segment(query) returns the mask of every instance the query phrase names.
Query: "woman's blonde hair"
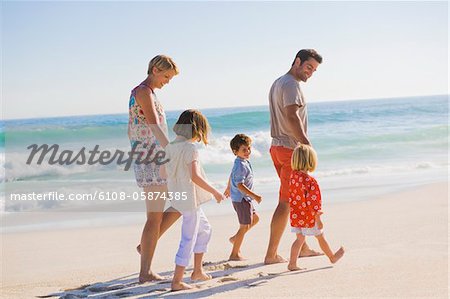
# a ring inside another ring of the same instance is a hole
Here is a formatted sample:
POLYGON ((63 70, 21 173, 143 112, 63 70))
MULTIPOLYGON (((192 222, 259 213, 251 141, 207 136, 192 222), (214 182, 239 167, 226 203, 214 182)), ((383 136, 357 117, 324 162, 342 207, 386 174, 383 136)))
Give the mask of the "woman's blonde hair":
POLYGON ((292 155, 291 162, 291 167, 293 170, 310 172, 314 171, 317 165, 317 161, 318 161, 316 152, 314 150, 311 146, 301 144, 296 147, 292 155))
POLYGON ((173 128, 173 130, 177 135, 182 136, 188 139, 192 139, 193 138, 200 142, 203 142, 205 145, 208 144, 208 135, 210 131, 210 127, 207 119, 200 111, 192 109, 183 111, 173 128))
POLYGON ((152 72, 153 67, 155 67, 161 71, 172 70, 174 70, 176 75, 179 74, 179 70, 177 66, 174 61, 170 57, 163 55, 158 55, 151 59, 149 63, 147 74, 150 75, 152 72))

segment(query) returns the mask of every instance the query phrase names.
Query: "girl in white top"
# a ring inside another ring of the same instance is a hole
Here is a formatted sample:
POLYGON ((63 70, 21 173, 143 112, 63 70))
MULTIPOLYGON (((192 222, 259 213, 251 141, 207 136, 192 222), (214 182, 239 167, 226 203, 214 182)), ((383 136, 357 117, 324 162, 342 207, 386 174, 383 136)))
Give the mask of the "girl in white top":
POLYGON ((182 235, 178 251, 175 260, 176 266, 171 287, 173 291, 193 288, 182 281, 185 268, 189 265, 190 258, 194 252, 194 269, 191 276, 192 281, 201 281, 211 279, 211 275, 205 273, 202 267, 202 260, 211 236, 211 227, 200 205, 214 197, 218 203, 224 199, 222 194, 207 182, 198 158, 198 153, 193 142, 203 142, 206 146, 208 142, 207 138, 210 129, 206 117, 200 112, 196 110, 186 110, 180 116, 173 129, 177 136, 174 141, 168 144, 165 149, 168 162, 166 166, 168 178, 168 199, 171 200, 171 205, 183 215, 182 226, 182 235))

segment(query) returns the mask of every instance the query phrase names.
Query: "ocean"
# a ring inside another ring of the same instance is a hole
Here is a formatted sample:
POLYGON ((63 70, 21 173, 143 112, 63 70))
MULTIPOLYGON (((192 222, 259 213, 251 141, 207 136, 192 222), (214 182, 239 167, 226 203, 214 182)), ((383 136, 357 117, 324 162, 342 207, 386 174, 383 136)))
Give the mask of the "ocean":
MULTIPOLYGON (((448 116, 449 98, 445 95, 402 98, 308 103, 309 124, 308 133, 319 158, 318 168, 312 175, 316 177, 322 189, 324 204, 344 201, 365 200, 390 191, 406 189, 412 186, 440 181, 447 181, 448 169, 448 116)), ((49 165, 46 158, 41 165, 36 165, 36 159, 29 165, 25 164, 30 154, 29 145, 58 144, 61 151, 70 150, 77 152, 84 146, 88 151, 98 144, 100 151, 130 150, 127 134, 128 113, 123 114, 11 120, 1 122, 0 155, 0 170, 4 191, 1 201, 2 214, 38 211, 103 211, 144 212, 143 202, 131 198, 121 201, 112 198, 112 192, 139 193, 140 189, 136 186, 133 170, 124 171, 124 166, 113 163, 106 165, 49 165), (11 200, 11 194, 50 193, 92 193, 97 192, 111 192, 105 201, 11 200)), ((206 109, 202 110, 209 120, 212 130, 209 146, 199 145, 200 159, 209 180, 218 188, 224 189, 235 158, 229 147, 229 142, 236 133, 245 133, 253 139, 251 161, 255 175, 255 191, 263 194, 263 202, 259 209, 272 209, 277 203, 278 180, 269 155, 269 149, 271 140, 268 105, 252 107, 206 109)), ((205 208, 211 213, 233 213, 231 205, 219 205, 209 202, 205 208)), ((167 111, 168 127, 172 127, 181 111, 167 111)))

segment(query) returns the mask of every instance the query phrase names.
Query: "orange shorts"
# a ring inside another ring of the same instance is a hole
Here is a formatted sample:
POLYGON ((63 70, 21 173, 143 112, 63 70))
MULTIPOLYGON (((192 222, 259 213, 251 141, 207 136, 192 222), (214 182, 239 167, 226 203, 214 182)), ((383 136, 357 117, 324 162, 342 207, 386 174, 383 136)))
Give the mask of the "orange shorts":
POLYGON ((280 179, 279 201, 282 202, 289 202, 289 179, 292 171, 291 166, 291 158, 293 153, 293 149, 288 148, 281 146, 271 146, 270 151, 271 157, 278 175, 280 179))

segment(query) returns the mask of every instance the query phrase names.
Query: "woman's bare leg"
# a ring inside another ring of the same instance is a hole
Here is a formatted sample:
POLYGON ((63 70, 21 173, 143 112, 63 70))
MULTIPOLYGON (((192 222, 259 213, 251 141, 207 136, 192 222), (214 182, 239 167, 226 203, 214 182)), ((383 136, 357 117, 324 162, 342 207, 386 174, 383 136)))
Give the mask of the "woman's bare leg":
POLYGON ((142 283, 154 280, 161 280, 164 278, 151 271, 151 265, 160 233, 160 227, 163 217, 163 212, 165 201, 159 197, 158 199, 156 195, 167 191, 167 185, 162 185, 160 186, 155 186, 145 187, 144 190, 147 194, 151 194, 146 202, 147 212, 147 219, 142 233, 141 242, 141 258, 139 278, 139 282, 142 283))
MULTIPOLYGON (((161 222, 158 240, 180 217, 182 215, 176 210, 171 207, 170 206, 163 214, 162 220, 161 222)), ((141 252, 141 246, 139 243, 136 248, 136 249, 140 255, 141 252)))

